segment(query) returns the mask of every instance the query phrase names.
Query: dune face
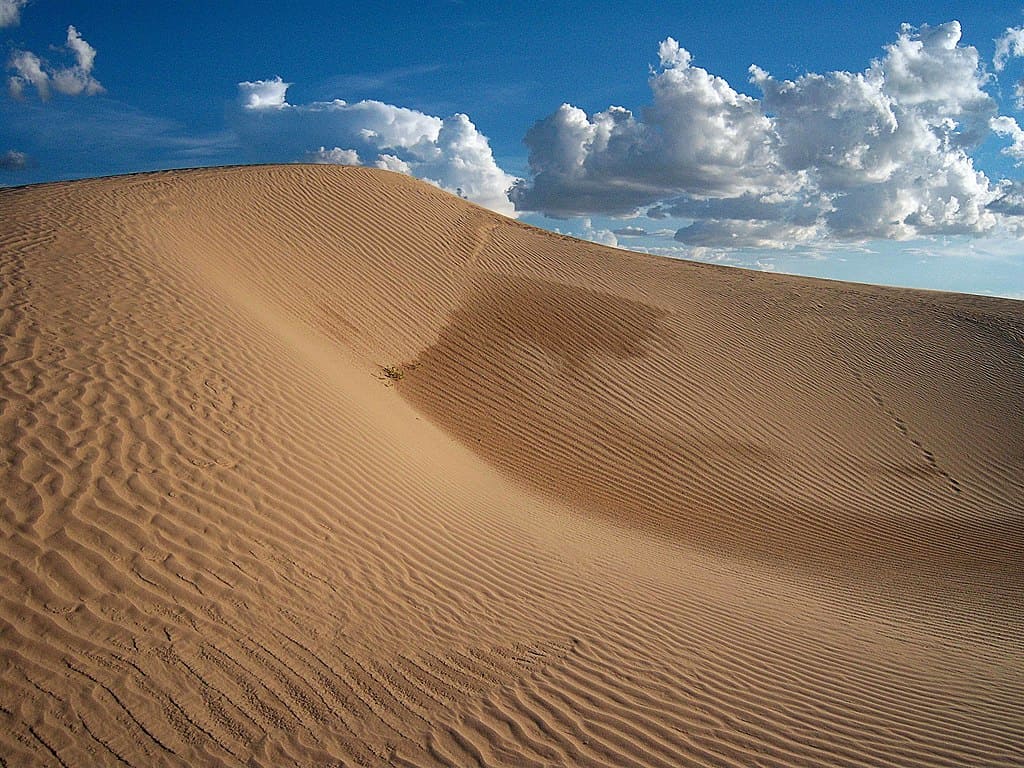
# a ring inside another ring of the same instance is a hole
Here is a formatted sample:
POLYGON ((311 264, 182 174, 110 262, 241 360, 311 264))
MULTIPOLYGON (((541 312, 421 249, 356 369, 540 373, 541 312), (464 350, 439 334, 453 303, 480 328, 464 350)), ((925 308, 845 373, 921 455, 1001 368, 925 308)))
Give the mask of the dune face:
POLYGON ((286 166, 198 170, 0 190, 0 475, 2 479, 0 632, 0 756, 4 765, 1021 766, 1024 755, 1024 303, 831 283, 664 260, 586 244, 509 221, 407 177, 360 168, 286 166))

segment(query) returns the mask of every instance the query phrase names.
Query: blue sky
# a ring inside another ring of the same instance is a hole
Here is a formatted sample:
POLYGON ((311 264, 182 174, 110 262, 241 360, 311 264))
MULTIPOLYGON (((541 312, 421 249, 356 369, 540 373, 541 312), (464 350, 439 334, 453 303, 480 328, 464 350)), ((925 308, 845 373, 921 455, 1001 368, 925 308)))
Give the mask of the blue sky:
POLYGON ((184 2, 0 0, 0 52, 5 68, 0 104, 0 185, 188 166, 258 162, 355 162, 408 172, 529 223, 626 248, 731 265, 861 281, 1024 297, 1024 86, 1024 2, 946 2, 490 3, 184 2))

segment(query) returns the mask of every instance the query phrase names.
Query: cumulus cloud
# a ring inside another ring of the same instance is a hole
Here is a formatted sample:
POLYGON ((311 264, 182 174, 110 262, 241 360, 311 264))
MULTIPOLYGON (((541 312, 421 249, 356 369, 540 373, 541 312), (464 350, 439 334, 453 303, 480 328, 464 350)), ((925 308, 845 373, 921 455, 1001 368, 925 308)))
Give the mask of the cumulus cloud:
POLYGON ((991 229, 996 220, 985 208, 995 195, 987 177, 975 168, 968 152, 985 138, 997 104, 983 89, 988 80, 974 47, 959 45, 961 30, 957 21, 917 30, 904 26, 896 42, 863 73, 834 72, 824 75, 808 74, 794 81, 778 81, 756 67, 751 68, 751 80, 763 91, 763 107, 773 115, 773 130, 779 138, 779 156, 785 168, 809 174, 804 189, 821 193, 827 201, 821 212, 831 234, 844 239, 907 238, 923 234, 980 233, 991 229))
POLYGON ((0 155, 0 170, 7 171, 15 171, 23 169, 28 166, 29 159, 26 153, 11 149, 0 155))
POLYGON ((68 26, 66 47, 75 54, 76 62, 75 66, 58 69, 52 73, 53 85, 58 92, 68 95, 78 95, 82 93, 93 95, 103 92, 103 86, 91 75, 96 55, 96 50, 82 38, 74 26, 68 26))
POLYGON ((19 99, 24 97, 27 87, 34 87, 41 99, 48 100, 51 87, 59 93, 72 96, 83 94, 92 95, 104 92, 103 86, 92 74, 97 52, 78 32, 74 26, 68 26, 65 49, 73 55, 75 62, 72 66, 53 67, 30 51, 15 51, 9 60, 8 69, 14 72, 8 79, 8 90, 12 96, 19 99))
MULTIPOLYGON (((591 214, 630 215, 645 209, 650 218, 680 217, 695 222, 677 231, 676 240, 699 247, 790 247, 821 239, 909 238, 933 234, 978 234, 991 231, 998 221, 993 204, 1002 190, 974 166, 972 152, 993 133, 1014 143, 1004 151, 1015 158, 1024 155, 1024 137, 1014 120, 996 116, 996 102, 985 90, 990 80, 974 47, 963 45, 958 21, 931 27, 902 27, 896 39, 862 72, 809 73, 793 80, 778 80, 758 66, 750 67, 750 82, 762 92, 758 99, 737 92, 727 82, 694 65, 692 55, 670 37, 659 45, 659 67, 650 73, 652 103, 638 116, 619 106, 591 115, 567 104, 534 125, 526 136, 532 178, 519 182, 510 194, 517 208, 563 217, 591 214)), ((1013 40, 1006 42, 1007 55, 1017 52, 1013 40)))
POLYGON ((613 247, 618 247, 618 239, 616 235, 612 230, 594 225, 592 221, 589 217, 584 217, 581 221, 582 230, 581 235, 584 239, 600 244, 613 247))
POLYGON ((17 25, 20 21, 20 10, 26 5, 28 0, 0 0, 0 28, 17 25))
MULTIPOLYGON (((382 153, 373 164, 376 167, 383 170, 387 170, 408 175, 414 175, 412 166, 395 155, 382 153)), ((463 197, 463 192, 459 191, 456 193, 463 197)))
POLYGON ((305 157, 315 162, 360 163, 413 175, 479 204, 508 215, 515 214, 506 192, 518 179, 505 173, 495 162, 488 140, 463 113, 441 118, 415 110, 371 100, 349 103, 342 100, 295 105, 288 103, 286 96, 290 84, 277 77, 273 79, 239 83, 239 93, 242 115, 239 129, 253 141, 268 146, 294 146, 293 157, 305 157))
POLYGON ((1007 116, 994 117, 990 122, 991 130, 999 136, 1008 138, 1012 141, 1012 145, 1002 148, 1002 153, 1015 158, 1019 164, 1024 162, 1024 132, 1014 118, 1007 116))
POLYGON ((1020 182, 1005 181, 1000 186, 998 196, 987 206, 991 211, 1009 216, 1024 217, 1024 190, 1020 182))
POLYGON ((778 174, 774 163, 770 120, 764 115, 757 101, 732 89, 727 82, 691 64, 691 55, 670 37, 659 48, 661 69, 650 78, 654 100, 640 121, 627 109, 614 106, 591 117, 567 103, 532 127, 525 137, 533 180, 517 184, 511 195, 518 208, 564 217, 594 213, 621 215, 675 194, 726 196, 763 188, 778 174))
POLYGON ((307 158, 310 162, 321 164, 348 165, 360 165, 361 163, 357 151, 350 149, 343 149, 336 147, 328 150, 322 145, 318 150, 308 153, 307 158))
POLYGON ((33 53, 25 51, 16 51, 12 56, 7 67, 16 73, 8 79, 9 93, 16 98, 22 98, 26 87, 30 85, 36 88, 41 98, 45 100, 49 98, 49 75, 43 69, 41 60, 33 53))
POLYGON ((995 40, 995 52, 993 60, 993 67, 998 72, 1003 70, 1008 60, 1012 57, 1019 57, 1024 56, 1024 27, 1006 28, 1001 36, 995 40))
POLYGON ((279 109, 289 106, 286 101, 286 91, 293 84, 284 82, 279 76, 269 80, 247 81, 238 83, 239 100, 243 108, 250 110, 273 109, 279 109))

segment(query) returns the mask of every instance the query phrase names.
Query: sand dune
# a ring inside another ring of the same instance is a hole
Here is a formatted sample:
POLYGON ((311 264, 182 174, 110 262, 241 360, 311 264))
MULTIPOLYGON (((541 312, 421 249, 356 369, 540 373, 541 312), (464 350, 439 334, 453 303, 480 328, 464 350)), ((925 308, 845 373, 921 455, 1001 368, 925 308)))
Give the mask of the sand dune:
POLYGON ((1024 302, 778 277, 655 258, 590 245, 509 221, 407 177, 360 168, 287 166, 182 171, 0 190, 0 522, 0 761, 3 765, 1020 766, 1024 757, 1024 302))

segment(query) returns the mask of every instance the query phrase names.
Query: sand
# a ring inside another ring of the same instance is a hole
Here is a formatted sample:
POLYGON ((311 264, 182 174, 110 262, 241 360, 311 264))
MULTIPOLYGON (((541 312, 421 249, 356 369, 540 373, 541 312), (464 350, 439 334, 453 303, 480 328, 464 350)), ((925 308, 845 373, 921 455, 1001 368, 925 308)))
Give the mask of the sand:
POLYGON ((0 190, 0 523, 0 761, 2 765, 1024 766, 1024 302, 827 282, 667 260, 576 241, 505 219, 408 177, 363 168, 269 166, 158 173, 0 190))

